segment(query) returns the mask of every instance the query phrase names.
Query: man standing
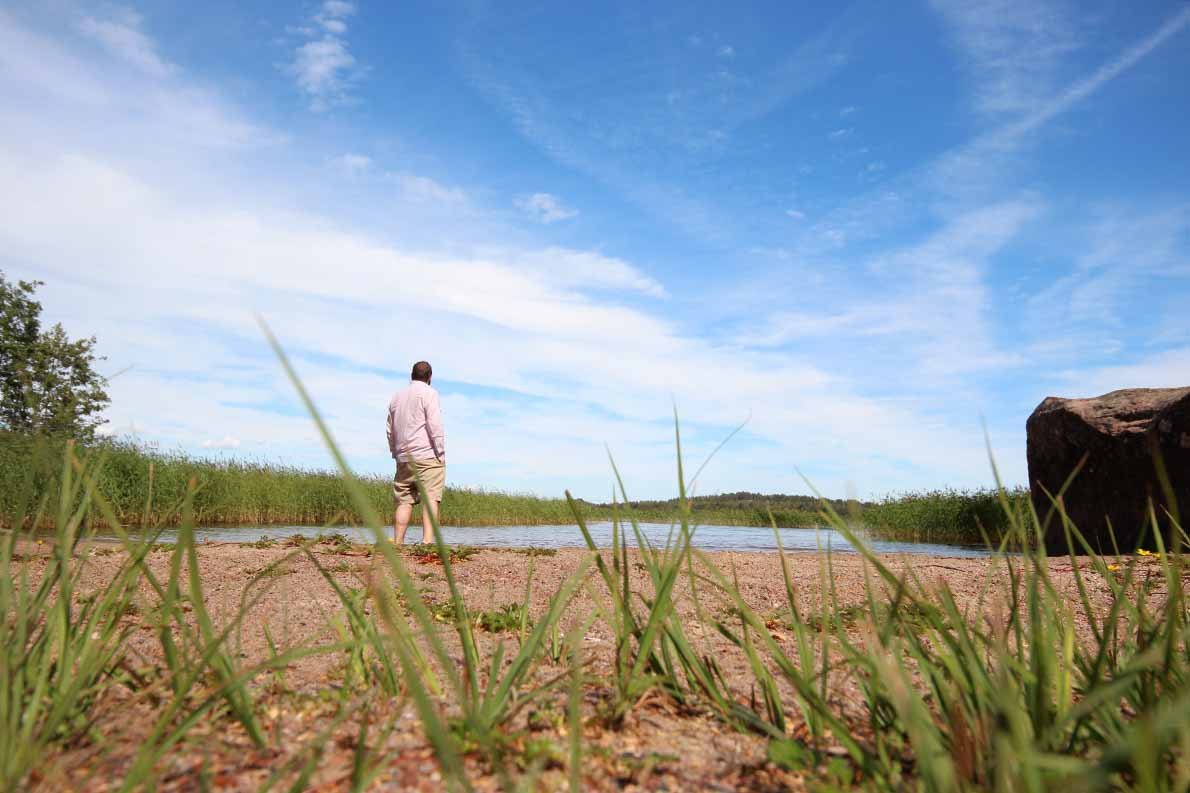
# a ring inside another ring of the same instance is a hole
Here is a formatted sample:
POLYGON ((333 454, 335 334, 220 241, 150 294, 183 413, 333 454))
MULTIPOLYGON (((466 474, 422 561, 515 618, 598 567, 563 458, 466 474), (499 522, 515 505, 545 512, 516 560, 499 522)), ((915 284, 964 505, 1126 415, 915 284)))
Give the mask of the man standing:
POLYGON ((425 491, 426 501, 422 506, 423 543, 433 543, 434 532, 431 514, 437 518, 445 483, 444 433, 438 394, 431 386, 432 368, 428 362, 420 361, 413 366, 409 386, 395 394, 389 403, 386 429, 390 451, 397 464, 393 487, 396 504, 394 527, 396 545, 403 544, 413 508, 421 499, 417 481, 418 476, 425 491))

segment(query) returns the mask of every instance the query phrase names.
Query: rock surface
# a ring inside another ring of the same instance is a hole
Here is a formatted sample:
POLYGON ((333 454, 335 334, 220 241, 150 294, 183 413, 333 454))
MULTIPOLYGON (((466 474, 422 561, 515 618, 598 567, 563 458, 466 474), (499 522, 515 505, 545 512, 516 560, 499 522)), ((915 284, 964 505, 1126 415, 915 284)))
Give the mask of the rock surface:
MULTIPOLYGON (((1104 553, 1115 552, 1108 525, 1121 552, 1129 552, 1138 546, 1152 549, 1155 545, 1147 514, 1150 497, 1158 514, 1166 541, 1170 538, 1170 522, 1166 510, 1176 513, 1159 482, 1154 452, 1159 452, 1174 492, 1174 502, 1187 515, 1190 508, 1190 387, 1163 389, 1126 389, 1087 399, 1045 398, 1027 420, 1027 459, 1033 504, 1043 522, 1053 506, 1045 491, 1055 495, 1083 459, 1085 463, 1063 496, 1067 514, 1093 548, 1104 553)), ((1054 514, 1046 530, 1046 548, 1051 553, 1067 553, 1067 544, 1061 523, 1054 514)))

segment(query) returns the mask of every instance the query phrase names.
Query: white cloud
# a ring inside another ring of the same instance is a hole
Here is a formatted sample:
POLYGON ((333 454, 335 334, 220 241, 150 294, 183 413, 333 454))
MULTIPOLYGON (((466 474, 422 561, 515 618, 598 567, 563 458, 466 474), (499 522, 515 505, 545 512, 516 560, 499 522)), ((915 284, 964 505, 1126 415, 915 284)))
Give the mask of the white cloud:
POLYGON ((336 157, 331 160, 332 167, 349 177, 358 177, 368 172, 373 167, 373 162, 371 158, 365 155, 351 153, 347 153, 336 157))
MULTIPOLYGON (((987 281, 997 255, 1042 213, 1038 202, 1023 199, 989 205, 958 216, 921 241, 870 259, 865 276, 847 275, 848 287, 838 301, 829 301, 823 310, 780 310, 748 325, 737 338, 738 344, 773 349, 808 339, 835 341, 850 356, 859 348, 870 361, 865 375, 879 379, 883 371, 901 378, 910 377, 918 387, 953 387, 968 374, 1014 366, 1022 360, 1017 353, 1001 348, 994 331, 994 309, 987 281)), ((839 245, 846 241, 844 231, 826 228, 822 233, 836 235, 839 245)))
POLYGON ((389 174, 388 178, 397 184, 404 199, 419 203, 439 203, 460 205, 466 203, 467 195, 463 189, 448 187, 428 177, 409 174, 389 174))
POLYGON ((592 252, 550 247, 540 253, 520 257, 520 261, 524 262, 559 286, 592 289, 620 290, 636 292, 652 297, 663 298, 668 296, 664 286, 624 260, 592 252))
POLYGON ((155 42, 141 30, 142 17, 132 9, 115 7, 107 19, 88 15, 77 22, 79 31, 99 43, 110 53, 155 78, 169 77, 177 68, 159 56, 155 42))
MULTIPOLYGON (((530 31, 507 28, 516 21, 504 14, 483 14, 463 32, 459 45, 462 66, 477 91, 506 114, 519 133, 551 159, 594 178, 663 221, 705 241, 722 242, 723 214, 713 201, 703 200, 653 165, 672 160, 670 156, 656 158, 658 147, 678 153, 698 153, 719 149, 735 131, 787 106, 789 99, 822 84, 846 66, 861 26, 857 15, 847 13, 840 22, 811 33, 788 49, 782 47, 744 76, 715 67, 715 80, 698 69, 673 69, 663 40, 633 59, 633 72, 644 78, 624 81, 621 62, 592 52, 562 52, 553 45, 549 25, 530 31), (618 90, 595 103, 583 100, 593 83, 617 84, 618 90), (515 36, 524 44, 516 49, 490 45, 515 36), (680 113, 657 113, 658 100, 682 109, 680 113), (566 63, 541 60, 544 55, 566 57, 566 63), (658 74, 666 76, 662 87, 656 84, 658 74)), ((690 47, 703 46, 703 37, 688 36, 690 47)))
POLYGON ((733 46, 729 45, 723 45, 718 48, 717 53, 720 57, 729 58, 735 56, 735 50, 733 46))
POLYGON ((1180 388, 1190 386, 1190 347, 1170 350, 1144 357, 1129 363, 1123 363, 1107 366, 1065 370, 1059 373, 1056 379, 1068 393, 1063 395, 1071 397, 1089 397, 1124 388, 1180 388))
POLYGON ((1037 106, 1026 116, 995 131, 984 141, 989 145, 1004 146, 1013 143, 1018 138, 1045 124, 1053 118, 1067 111, 1097 92, 1103 87, 1145 58, 1190 24, 1190 7, 1186 7, 1172 15, 1154 32, 1103 65, 1089 76, 1077 81, 1064 90, 1037 106))
POLYGON ((784 345, 792 341, 838 333, 853 328, 863 321, 866 315, 857 311, 837 314, 811 314, 795 312, 779 312, 770 316, 756 328, 738 338, 737 343, 749 347, 776 347, 784 345))
POLYGON ((984 114, 1020 114, 1034 111, 1053 91, 1057 73, 1064 57, 1078 49, 1081 44, 1079 32, 1074 21, 1074 8, 1052 0, 932 0, 932 4, 953 31, 955 48, 959 51, 975 85, 975 105, 984 114))
POLYGON ((792 219, 800 221, 805 219, 806 217, 805 213, 799 210, 795 209, 789 209, 785 211, 786 215, 792 219))
POLYGON ((1096 339, 1104 332, 1124 324, 1123 310, 1139 303, 1153 304, 1153 282, 1190 278, 1190 206, 1180 205, 1140 211, 1111 207, 1100 209, 1094 221, 1079 225, 1071 232, 1076 238, 1070 249, 1073 266, 1028 298, 1029 313, 1034 323, 1041 323, 1069 334, 1087 338, 1090 331, 1096 339))
POLYGON ((349 85, 360 73, 345 36, 348 30, 347 19, 356 12, 354 4, 340 0, 325 0, 313 20, 322 35, 311 29, 308 34, 311 38, 297 47, 289 69, 296 79, 298 86, 308 97, 311 111, 324 112, 336 106, 350 103, 349 85))
POLYGON ((228 435, 218 439, 207 439, 202 442, 202 448, 207 449, 236 449, 240 447, 241 443, 240 439, 233 436, 228 435))
POLYGON ((517 198, 514 204, 520 209, 536 221, 547 224, 569 219, 578 216, 578 211, 564 205, 558 197, 548 193, 534 193, 534 194, 517 198))

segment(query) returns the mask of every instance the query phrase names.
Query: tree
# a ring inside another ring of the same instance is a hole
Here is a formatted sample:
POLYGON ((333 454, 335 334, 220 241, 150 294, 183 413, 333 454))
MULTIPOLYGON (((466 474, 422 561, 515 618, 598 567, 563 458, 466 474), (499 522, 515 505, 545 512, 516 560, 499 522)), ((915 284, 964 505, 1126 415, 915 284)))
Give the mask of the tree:
POLYGON ((94 364, 101 359, 95 355, 96 337, 71 341, 59 323, 44 332, 40 317, 42 306, 33 296, 41 281, 10 283, 0 270, 0 427, 11 431, 36 432, 85 440, 93 439, 96 427, 103 422, 100 414, 110 401, 105 389, 107 381, 95 371, 94 364))

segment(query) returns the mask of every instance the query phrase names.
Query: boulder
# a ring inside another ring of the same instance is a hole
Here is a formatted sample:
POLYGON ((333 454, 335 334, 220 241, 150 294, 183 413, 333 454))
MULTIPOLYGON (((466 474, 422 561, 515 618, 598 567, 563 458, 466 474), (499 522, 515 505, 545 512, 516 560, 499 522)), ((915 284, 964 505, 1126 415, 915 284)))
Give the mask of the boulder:
MULTIPOLYGON (((1027 461, 1033 504, 1043 522, 1053 506, 1046 490, 1055 495, 1082 460, 1086 460, 1064 495, 1065 508, 1072 522, 1097 552, 1113 553, 1112 533, 1121 552, 1156 547, 1147 510, 1152 499, 1167 544, 1171 535, 1168 511, 1177 515, 1176 507, 1181 507, 1183 528, 1190 510, 1190 387, 1183 388, 1118 390, 1093 399, 1045 398, 1027 420, 1027 461), (1156 455, 1162 460, 1174 494, 1174 505, 1169 504, 1157 474, 1156 455)), ((1062 525, 1055 515, 1046 529, 1045 542, 1048 553, 1066 554, 1067 545, 1062 525)))

